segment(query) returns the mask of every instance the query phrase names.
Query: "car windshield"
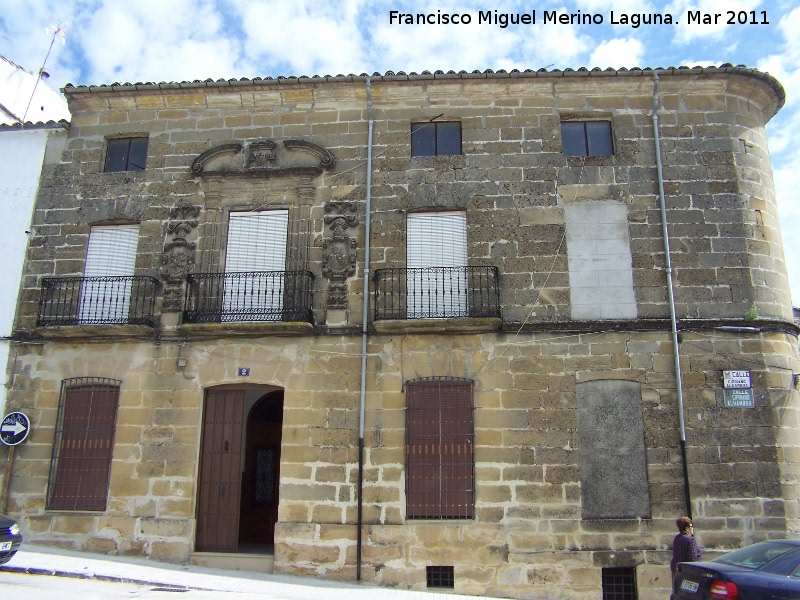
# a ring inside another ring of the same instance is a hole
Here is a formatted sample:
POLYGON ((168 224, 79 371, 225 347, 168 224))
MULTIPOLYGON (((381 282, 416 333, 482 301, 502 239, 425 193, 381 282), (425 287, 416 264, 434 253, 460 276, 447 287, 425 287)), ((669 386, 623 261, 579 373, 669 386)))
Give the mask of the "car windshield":
POLYGON ((776 541, 769 541, 756 544, 737 550, 713 560, 712 562, 717 562, 752 569, 758 569, 770 562, 797 548, 797 546, 776 541))

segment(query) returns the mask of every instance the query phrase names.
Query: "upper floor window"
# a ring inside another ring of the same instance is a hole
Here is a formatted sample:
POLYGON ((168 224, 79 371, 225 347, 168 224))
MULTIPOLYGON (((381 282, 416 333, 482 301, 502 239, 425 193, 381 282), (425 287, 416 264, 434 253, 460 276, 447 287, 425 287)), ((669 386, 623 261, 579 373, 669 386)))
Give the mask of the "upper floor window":
POLYGON ((461 122, 425 122, 425 123, 411 123, 411 156, 427 156, 460 155, 462 151, 461 144, 461 122))
POLYGON ((82 287, 79 308, 79 321, 85 323, 112 323, 125 322, 128 318, 131 302, 139 232, 139 225, 112 225, 110 226, 93 226, 90 231, 84 268, 84 281, 82 287))
POLYGON ((563 153, 567 156, 610 156, 614 154, 611 125, 611 121, 565 121, 561 123, 563 153))
POLYGON ((104 172, 132 171, 140 171, 145 169, 147 155, 148 137, 132 137, 130 138, 123 138, 109 139, 107 142, 106 158, 104 168, 104 172))

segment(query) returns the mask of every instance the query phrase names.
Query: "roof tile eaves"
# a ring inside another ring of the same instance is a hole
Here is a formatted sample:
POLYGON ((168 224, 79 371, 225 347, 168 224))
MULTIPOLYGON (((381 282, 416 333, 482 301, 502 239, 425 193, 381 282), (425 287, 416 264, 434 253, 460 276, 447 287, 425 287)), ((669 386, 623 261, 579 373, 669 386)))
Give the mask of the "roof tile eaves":
POLYGON ((368 77, 373 81, 412 81, 466 79, 564 78, 587 77, 639 77, 653 74, 664 75, 683 75, 729 73, 754 77, 762 80, 774 89, 779 100, 778 109, 785 103, 785 90, 773 75, 744 66, 726 63, 719 66, 638 67, 600 70, 596 68, 567 69, 511 71, 487 69, 483 71, 429 71, 405 73, 401 71, 369 74, 294 76, 216 80, 152 83, 85 85, 66 84, 61 90, 64 94, 118 92, 137 90, 161 90, 233 87, 237 86, 290 85, 301 83, 336 82, 352 82, 364 80, 368 77))

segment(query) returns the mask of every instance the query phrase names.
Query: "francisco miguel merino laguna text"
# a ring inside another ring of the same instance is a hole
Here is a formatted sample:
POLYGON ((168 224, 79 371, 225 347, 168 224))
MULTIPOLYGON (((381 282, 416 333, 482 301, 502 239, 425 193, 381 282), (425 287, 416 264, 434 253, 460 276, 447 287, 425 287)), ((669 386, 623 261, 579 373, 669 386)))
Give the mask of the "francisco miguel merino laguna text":
MULTIPOLYGON (((541 11, 541 18, 537 19, 537 12, 533 10, 525 13, 503 13, 496 10, 478 11, 476 21, 478 25, 485 24, 497 25, 501 28, 506 28, 510 25, 560 24, 565 25, 599 25, 605 22, 604 15, 597 13, 583 13, 579 11, 572 13, 554 11, 541 11)), ((466 25, 472 23, 474 16, 469 13, 447 13, 440 10, 430 13, 403 13, 392 9, 389 14, 390 24, 405 25, 466 25)), ((764 25, 769 24, 766 11, 727 11, 726 16, 721 13, 706 13, 699 11, 687 11, 687 24, 719 24, 722 17, 724 24, 740 24, 764 25)), ((679 21, 670 14, 654 13, 616 13, 610 10, 609 23, 613 25, 628 25, 634 29, 644 25, 674 25, 679 21)))

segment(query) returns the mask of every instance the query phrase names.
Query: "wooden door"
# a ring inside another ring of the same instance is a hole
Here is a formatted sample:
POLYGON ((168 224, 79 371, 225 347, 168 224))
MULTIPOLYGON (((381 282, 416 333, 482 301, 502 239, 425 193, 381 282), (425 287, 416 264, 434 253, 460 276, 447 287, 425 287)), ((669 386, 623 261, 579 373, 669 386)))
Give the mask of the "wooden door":
POLYGON ((197 517, 196 549, 200 551, 225 551, 234 552, 238 549, 240 492, 244 426, 245 392, 241 390, 208 391, 206 395, 201 453, 200 478, 197 517))

